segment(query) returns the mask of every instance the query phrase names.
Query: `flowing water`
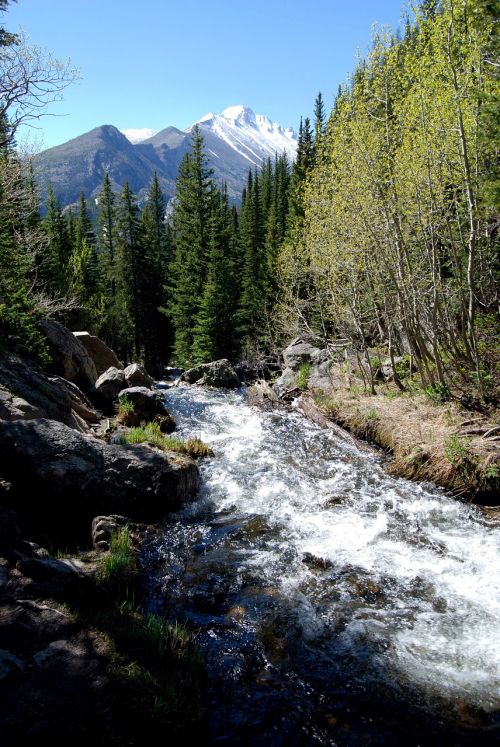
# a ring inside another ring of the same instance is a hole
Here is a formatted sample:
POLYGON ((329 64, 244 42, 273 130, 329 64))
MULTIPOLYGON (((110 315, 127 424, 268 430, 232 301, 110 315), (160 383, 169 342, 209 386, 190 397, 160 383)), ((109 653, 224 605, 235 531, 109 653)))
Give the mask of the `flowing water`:
POLYGON ((244 394, 175 387, 165 392, 168 407, 179 424, 179 436, 198 435, 213 448, 216 456, 201 463, 202 485, 198 500, 169 518, 162 535, 152 540, 146 552, 151 605, 195 628, 198 643, 207 659, 211 745, 490 745, 498 738, 500 691, 500 532, 475 508, 456 501, 437 488, 390 477, 385 471, 381 455, 331 431, 321 429, 293 411, 265 412, 246 404, 244 394))

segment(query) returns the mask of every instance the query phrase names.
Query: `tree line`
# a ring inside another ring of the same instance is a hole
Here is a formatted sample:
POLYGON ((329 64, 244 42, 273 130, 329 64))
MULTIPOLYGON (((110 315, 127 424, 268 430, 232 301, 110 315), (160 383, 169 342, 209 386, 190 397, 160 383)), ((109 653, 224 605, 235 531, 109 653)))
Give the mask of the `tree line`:
POLYGON ((382 356, 408 356, 424 385, 444 392, 452 385, 472 383, 483 392, 498 374, 496 355, 499 339, 498 315, 499 149, 499 3, 495 0, 427 0, 420 5, 401 36, 379 29, 375 34, 370 54, 359 62, 349 84, 340 88, 324 132, 318 135, 314 157, 308 162, 299 193, 299 208, 295 234, 287 237, 279 252, 280 299, 276 312, 276 325, 288 334, 305 333, 329 342, 336 337, 344 337, 365 361, 369 386, 373 392, 375 361, 382 356))
MULTIPOLYGON (((260 359, 275 353, 290 337, 303 334, 327 344, 340 336, 360 358, 372 392, 377 358, 406 356, 424 385, 443 391, 458 382, 473 383, 483 392, 497 373, 494 351, 498 350, 499 114, 499 73, 498 0, 424 0, 399 35, 378 29, 369 54, 359 62, 348 84, 340 87, 329 116, 320 93, 315 101, 313 122, 307 118, 300 122, 296 160, 290 165, 284 153, 249 171, 239 210, 229 203, 226 188, 214 182, 198 127, 193 129, 191 145, 179 168, 175 201, 167 208, 156 176, 141 209, 127 184, 117 196, 106 174, 91 216, 83 194, 77 207, 64 211, 51 191, 45 216, 39 213, 36 183, 30 170, 23 169, 10 143, 0 151, 0 334, 12 344, 37 349, 36 317, 54 313, 74 327, 85 327, 104 338, 124 359, 141 358, 154 373, 167 361, 186 366, 222 357, 260 359)), ((9 129, 6 115, 0 120, 4 131, 9 129)), ((394 365, 396 385, 404 388, 394 365)))

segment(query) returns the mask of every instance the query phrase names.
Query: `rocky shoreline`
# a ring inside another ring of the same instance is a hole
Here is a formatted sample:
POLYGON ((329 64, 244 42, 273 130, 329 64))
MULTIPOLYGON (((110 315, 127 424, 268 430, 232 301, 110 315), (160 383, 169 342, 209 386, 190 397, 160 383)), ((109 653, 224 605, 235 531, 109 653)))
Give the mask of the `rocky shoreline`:
POLYGON ((196 498, 199 481, 199 468, 191 456, 150 443, 124 443, 124 435, 143 419, 154 423, 161 435, 176 428, 150 378, 137 363, 125 368, 103 342, 85 333, 74 334, 56 322, 45 322, 42 327, 52 348, 52 364, 47 371, 33 363, 6 353, 0 360, 0 654, 0 742, 8 746, 42 738, 69 737, 75 744, 140 744, 161 726, 166 736, 194 736, 204 724, 201 702, 203 668, 190 634, 142 610, 139 549, 143 539, 167 513, 196 498))

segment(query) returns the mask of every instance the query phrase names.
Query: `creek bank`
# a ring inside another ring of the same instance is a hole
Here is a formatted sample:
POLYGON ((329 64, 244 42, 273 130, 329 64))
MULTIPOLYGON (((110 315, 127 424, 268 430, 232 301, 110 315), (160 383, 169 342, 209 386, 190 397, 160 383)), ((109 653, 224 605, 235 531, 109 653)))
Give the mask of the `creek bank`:
POLYGON ((500 414, 498 410, 487 415, 465 409, 456 401, 438 402, 423 393, 401 392, 391 380, 391 368, 386 360, 381 368, 379 383, 374 396, 366 392, 357 362, 351 358, 346 358, 343 350, 321 350, 297 337, 283 352, 284 367, 281 376, 270 386, 268 382, 258 381, 250 390, 252 401, 272 408, 291 401, 308 417, 324 427, 333 422, 355 436, 378 445, 392 456, 387 465, 391 474, 413 480, 430 481, 449 490, 458 497, 482 505, 498 505, 500 492, 500 414))
POLYGON ((165 737, 186 738, 200 734, 203 667, 189 633, 142 612, 139 604, 142 594, 137 552, 146 534, 157 531, 151 524, 196 497, 199 481, 197 462, 187 455, 155 448, 153 444, 127 445, 109 442, 115 425, 102 414, 116 415, 120 391, 128 392, 128 413, 147 420, 151 414, 165 431, 176 427, 146 371, 135 363, 125 369, 106 345, 92 337, 87 351, 80 339, 60 324, 51 322, 43 325, 54 356, 48 370, 9 354, 0 356, 0 631, 0 743, 10 745, 41 738, 68 738, 76 744, 141 744, 157 735, 160 722, 165 737), (112 360, 122 385, 111 397, 103 397, 96 387, 99 368, 91 357, 94 350, 101 367, 112 360), (113 550, 114 537, 121 537, 127 546, 113 550))

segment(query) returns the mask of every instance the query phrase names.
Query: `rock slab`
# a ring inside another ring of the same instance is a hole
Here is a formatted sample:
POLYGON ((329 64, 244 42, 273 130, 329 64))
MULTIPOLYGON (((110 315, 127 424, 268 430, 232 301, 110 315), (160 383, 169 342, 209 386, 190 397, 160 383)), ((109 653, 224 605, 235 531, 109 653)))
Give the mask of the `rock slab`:
POLYGON ((39 419, 7 423, 0 420, 0 452, 2 456, 2 473, 12 484, 10 506, 33 522, 49 527, 53 524, 63 527, 89 525, 95 515, 124 514, 137 521, 154 521, 196 497, 199 475, 196 463, 187 456, 162 452, 140 445, 114 446, 78 432, 56 421, 39 419))
POLYGON ((198 386, 208 386, 216 388, 226 388, 231 389, 238 388, 241 384, 240 380, 230 362, 226 358, 209 363, 200 365, 192 368, 184 372, 180 378, 180 380, 189 384, 195 384, 198 386))
POLYGON ((39 324, 40 330, 48 341, 53 358, 52 371, 70 381, 74 381, 85 391, 92 391, 98 375, 94 362, 83 345, 73 334, 70 330, 60 323, 52 320, 42 320, 39 324))
POLYGON ((123 365, 119 360, 114 351, 110 348, 101 340, 97 337, 92 335, 85 331, 77 331, 72 333, 78 341, 82 344, 93 361, 97 372, 98 377, 109 368, 114 367, 119 369, 123 369, 123 365))

